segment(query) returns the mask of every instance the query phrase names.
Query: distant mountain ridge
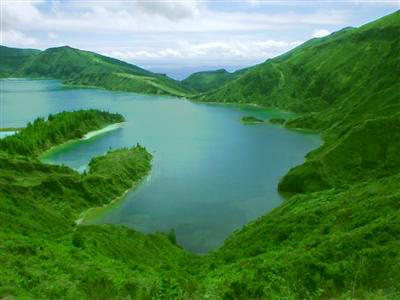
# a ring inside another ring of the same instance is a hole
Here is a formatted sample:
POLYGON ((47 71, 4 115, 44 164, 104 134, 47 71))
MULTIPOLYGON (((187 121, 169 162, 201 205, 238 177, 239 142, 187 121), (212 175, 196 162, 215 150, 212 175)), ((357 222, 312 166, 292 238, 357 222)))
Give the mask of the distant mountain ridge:
POLYGON ((224 84, 229 81, 233 80, 237 76, 233 73, 229 72, 224 69, 220 69, 213 71, 207 71, 197 72, 192 74, 182 81, 183 85, 198 92, 205 92, 216 88, 224 84))
POLYGON ((62 79, 66 84, 100 87, 107 89, 152 94, 164 94, 180 96, 185 96, 189 94, 188 90, 184 88, 180 82, 172 79, 164 75, 151 72, 134 65, 112 58, 92 52, 80 50, 66 46, 51 48, 43 51, 37 50, 10 48, 4 46, 0 46, 0 59, 7 63, 0 66, 0 73, 1 77, 20 77, 49 78, 62 79))

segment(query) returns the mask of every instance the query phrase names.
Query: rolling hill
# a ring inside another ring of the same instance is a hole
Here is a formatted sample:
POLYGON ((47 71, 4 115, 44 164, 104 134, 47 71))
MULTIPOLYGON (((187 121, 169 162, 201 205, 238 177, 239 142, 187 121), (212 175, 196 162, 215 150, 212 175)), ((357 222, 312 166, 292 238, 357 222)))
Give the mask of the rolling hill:
POLYGON ((280 56, 253 67, 248 68, 246 72, 234 80, 222 85, 215 89, 199 95, 194 98, 204 101, 252 103, 304 113, 311 113, 293 125, 301 127, 316 129, 326 129, 334 125, 341 126, 349 125, 375 115, 386 114, 396 110, 389 108, 394 105, 399 105, 398 100, 400 96, 400 55, 400 12, 398 11, 381 19, 358 28, 345 28, 326 37, 312 39, 289 52, 280 56))
POLYGON ((184 86, 194 90, 197 92, 205 92, 216 88, 236 78, 238 76, 234 73, 231 73, 223 69, 212 71, 207 71, 194 73, 182 81, 182 83, 184 86))
POLYGON ((180 96, 188 95, 188 91, 183 87, 181 83, 170 78, 164 75, 151 72, 131 64, 126 63, 119 60, 101 55, 91 52, 72 48, 67 46, 51 48, 44 51, 34 50, 27 50, 12 48, 1 46, 0 55, 1 59, 7 58, 8 63, 7 72, 3 73, 3 77, 21 77, 62 79, 66 84, 99 87, 114 90, 153 94, 164 94, 180 96), (14 61, 9 58, 14 56, 14 61), (18 64, 13 62, 18 60, 18 64))
POLYGON ((0 69, 0 78, 5 77, 12 77, 15 72, 15 70, 19 69, 25 64, 31 60, 34 56, 40 53, 40 50, 30 49, 21 49, 13 48, 2 46, 0 46, 0 56, 1 60, 0 69))
POLYGON ((399 298, 397 271, 400 267, 399 247, 397 243, 400 235, 399 203, 400 187, 400 163, 398 154, 400 150, 400 11, 358 28, 346 28, 321 39, 313 39, 285 54, 249 69, 241 76, 213 90, 197 96, 197 100, 210 101, 252 103, 300 112, 300 117, 289 122, 286 126, 319 130, 326 140, 321 147, 308 154, 305 163, 294 168, 281 179, 279 190, 289 195, 283 205, 233 234, 222 247, 208 257, 204 283, 206 290, 219 291, 219 297, 257 299, 265 297, 272 299, 393 299, 399 298))

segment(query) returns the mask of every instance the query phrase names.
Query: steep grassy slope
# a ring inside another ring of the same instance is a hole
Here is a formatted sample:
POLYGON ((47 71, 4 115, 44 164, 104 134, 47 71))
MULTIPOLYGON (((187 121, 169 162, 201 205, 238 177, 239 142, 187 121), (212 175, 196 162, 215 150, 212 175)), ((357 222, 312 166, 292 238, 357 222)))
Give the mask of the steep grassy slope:
POLYGON ((118 196, 136 180, 140 179, 149 169, 149 154, 142 148, 134 148, 130 150, 117 150, 125 152, 118 160, 114 159, 115 153, 108 154, 96 160, 96 168, 86 175, 81 175, 65 167, 49 166, 30 159, 0 153, 1 172, 0 177, 0 237, 2 241, 0 248, 0 297, 28 297, 32 299, 44 299, 65 298, 70 299, 85 298, 108 299, 117 297, 122 298, 128 295, 141 297, 156 297, 160 294, 167 295, 179 294, 178 282, 185 286, 187 280, 183 271, 176 275, 176 270, 189 257, 182 250, 171 243, 164 234, 145 235, 119 226, 74 226, 74 222, 82 211, 90 207, 99 206, 118 196), (108 167, 110 163, 118 170, 108 174, 96 170, 108 167), (131 176, 119 176, 121 170, 131 176))
MULTIPOLYGON (((136 181, 141 179, 149 172, 151 156, 143 147, 137 146, 130 149, 118 149, 91 160, 89 173, 80 174, 68 168, 42 164, 36 158, 7 153, 0 147, 0 237, 2 241, 0 248, 0 298, 53 299, 57 298, 72 299, 103 299, 133 297, 144 298, 152 298, 161 296, 176 297, 183 294, 183 288, 190 283, 182 267, 190 256, 175 245, 163 234, 145 235, 119 226, 76 226, 74 222, 86 208, 104 205, 119 196, 136 181)), ((62 113, 58 118, 66 118, 66 113, 62 113)), ((68 113, 68 117, 79 112, 68 113)), ((77 128, 85 127, 77 123, 77 128)))
MULTIPOLYGON (((357 182, 374 178, 378 179, 398 172, 400 168, 398 157, 400 146, 398 133, 400 128, 399 118, 400 114, 400 55, 400 41, 397 37, 400 32, 400 13, 397 12, 375 22, 366 25, 358 29, 348 30, 346 39, 342 41, 343 45, 348 39, 356 41, 363 51, 363 55, 351 65, 355 75, 351 74, 347 87, 343 84, 343 89, 349 89, 346 93, 338 93, 337 97, 329 107, 318 113, 308 114, 289 122, 287 126, 320 129, 325 129, 326 142, 324 146, 309 155, 306 163, 291 170, 282 180, 279 186, 281 191, 294 192, 304 192, 315 191, 357 182)), ((335 74, 341 74, 340 68, 335 74)))
POLYGON ((398 242, 400 235, 400 163, 398 154, 400 150, 400 103, 400 72, 400 12, 395 13, 358 29, 347 28, 328 37, 312 40, 282 56, 250 69, 243 76, 200 98, 206 100, 251 102, 309 113, 296 120, 289 122, 289 126, 322 130, 325 137, 325 145, 309 154, 305 163, 291 170, 282 180, 279 186, 280 191, 298 194, 286 200, 282 206, 232 235, 223 246, 208 257, 207 263, 198 265, 204 289, 208 294, 227 299, 328 299, 332 298, 349 299, 396 299, 400 297, 399 290, 400 248, 398 242))
POLYGON ((223 69, 212 71, 207 71, 194 73, 182 81, 182 84, 186 87, 194 90, 198 92, 205 92, 216 88, 232 80, 238 76, 234 73, 231 73, 223 69))
POLYGON ((16 69, 20 69, 24 65, 30 61, 33 57, 40 53, 40 50, 30 49, 22 49, 6 47, 0 45, 0 57, 1 61, 0 68, 0 78, 5 77, 10 77, 14 74, 16 69))
POLYGON ((398 54, 400 50, 400 12, 398 11, 379 20, 358 28, 347 28, 323 38, 310 40, 297 48, 277 58, 268 60, 264 63, 248 69, 243 75, 213 91, 200 95, 197 99, 207 101, 236 102, 256 103, 299 112, 321 112, 304 117, 303 122, 295 124, 299 126, 324 130, 338 122, 349 125, 355 121, 362 120, 372 115, 379 116, 384 109, 388 114, 397 105, 400 94, 400 58, 398 54))
MULTIPOLYGON (((35 55, 28 60, 10 66, 10 72, 6 76, 42 78, 51 78, 62 79, 68 84, 101 87, 113 90, 128 91, 141 93, 162 94, 168 94, 180 96, 188 95, 188 91, 179 82, 160 74, 153 73, 131 64, 126 63, 119 60, 104 56, 91 52, 72 48, 67 46, 50 48, 35 55)), ((0 58, 3 59, 2 54, 0 51, 0 58)), ((16 53, 20 49, 15 49, 16 53)))
POLYGON ((391 175, 399 170, 400 165, 396 153, 400 151, 399 141, 400 85, 400 12, 398 11, 381 19, 358 28, 347 28, 323 38, 311 40, 286 54, 249 69, 237 79, 212 92, 204 94, 199 99, 227 101, 252 102, 306 113, 300 117, 288 122, 285 126, 321 130, 325 137, 325 145, 309 155, 306 163, 293 169, 284 177, 279 186, 281 191, 290 192, 309 192, 391 175))
POLYGON ((400 153, 400 113, 395 117, 385 117, 367 120, 356 126, 332 142, 327 142, 324 146, 309 154, 307 160, 304 164, 294 168, 282 179, 279 185, 279 190, 287 192, 311 192, 358 182, 362 181, 382 178, 394 174, 400 173, 400 158, 398 154, 400 153))
POLYGON ((208 257, 207 263, 199 266, 205 290, 225 299, 383 299, 398 299, 400 288, 400 247, 398 243, 400 235, 400 174, 377 180, 372 180, 349 187, 293 197, 272 212, 249 224, 229 238, 222 247, 208 257))

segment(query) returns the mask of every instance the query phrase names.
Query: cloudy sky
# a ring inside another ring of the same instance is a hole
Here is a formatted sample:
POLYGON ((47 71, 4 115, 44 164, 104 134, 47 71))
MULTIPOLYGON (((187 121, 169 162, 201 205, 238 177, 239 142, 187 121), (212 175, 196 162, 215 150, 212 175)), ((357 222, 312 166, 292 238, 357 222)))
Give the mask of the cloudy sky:
POLYGON ((313 37, 320 37, 347 26, 358 26, 400 9, 400 0, 362 1, 339 0, 333 1, 316 1, 310 0, 288 1, 262 0, 117 0, 39 0, 35 1, 23 0, 1 0, 1 44, 9 46, 44 49, 50 47, 65 45, 93 51, 125 60, 155 71, 164 72, 175 77, 182 77, 195 70, 214 69, 223 67, 232 70, 258 63, 282 53, 313 37))

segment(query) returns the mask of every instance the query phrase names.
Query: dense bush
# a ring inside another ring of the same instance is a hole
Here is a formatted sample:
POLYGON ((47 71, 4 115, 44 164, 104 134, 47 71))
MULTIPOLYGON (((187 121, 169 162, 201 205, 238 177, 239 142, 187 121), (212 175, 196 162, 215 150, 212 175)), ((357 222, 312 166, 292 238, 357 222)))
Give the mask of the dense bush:
POLYGON ((81 110, 73 112, 63 112, 53 115, 49 115, 48 119, 38 118, 32 123, 28 123, 26 127, 15 134, 0 140, 0 151, 5 151, 12 154, 18 154, 30 156, 38 155, 52 147, 73 139, 78 139, 83 137, 87 133, 91 131, 100 129, 110 124, 124 121, 123 115, 95 110, 81 110))

